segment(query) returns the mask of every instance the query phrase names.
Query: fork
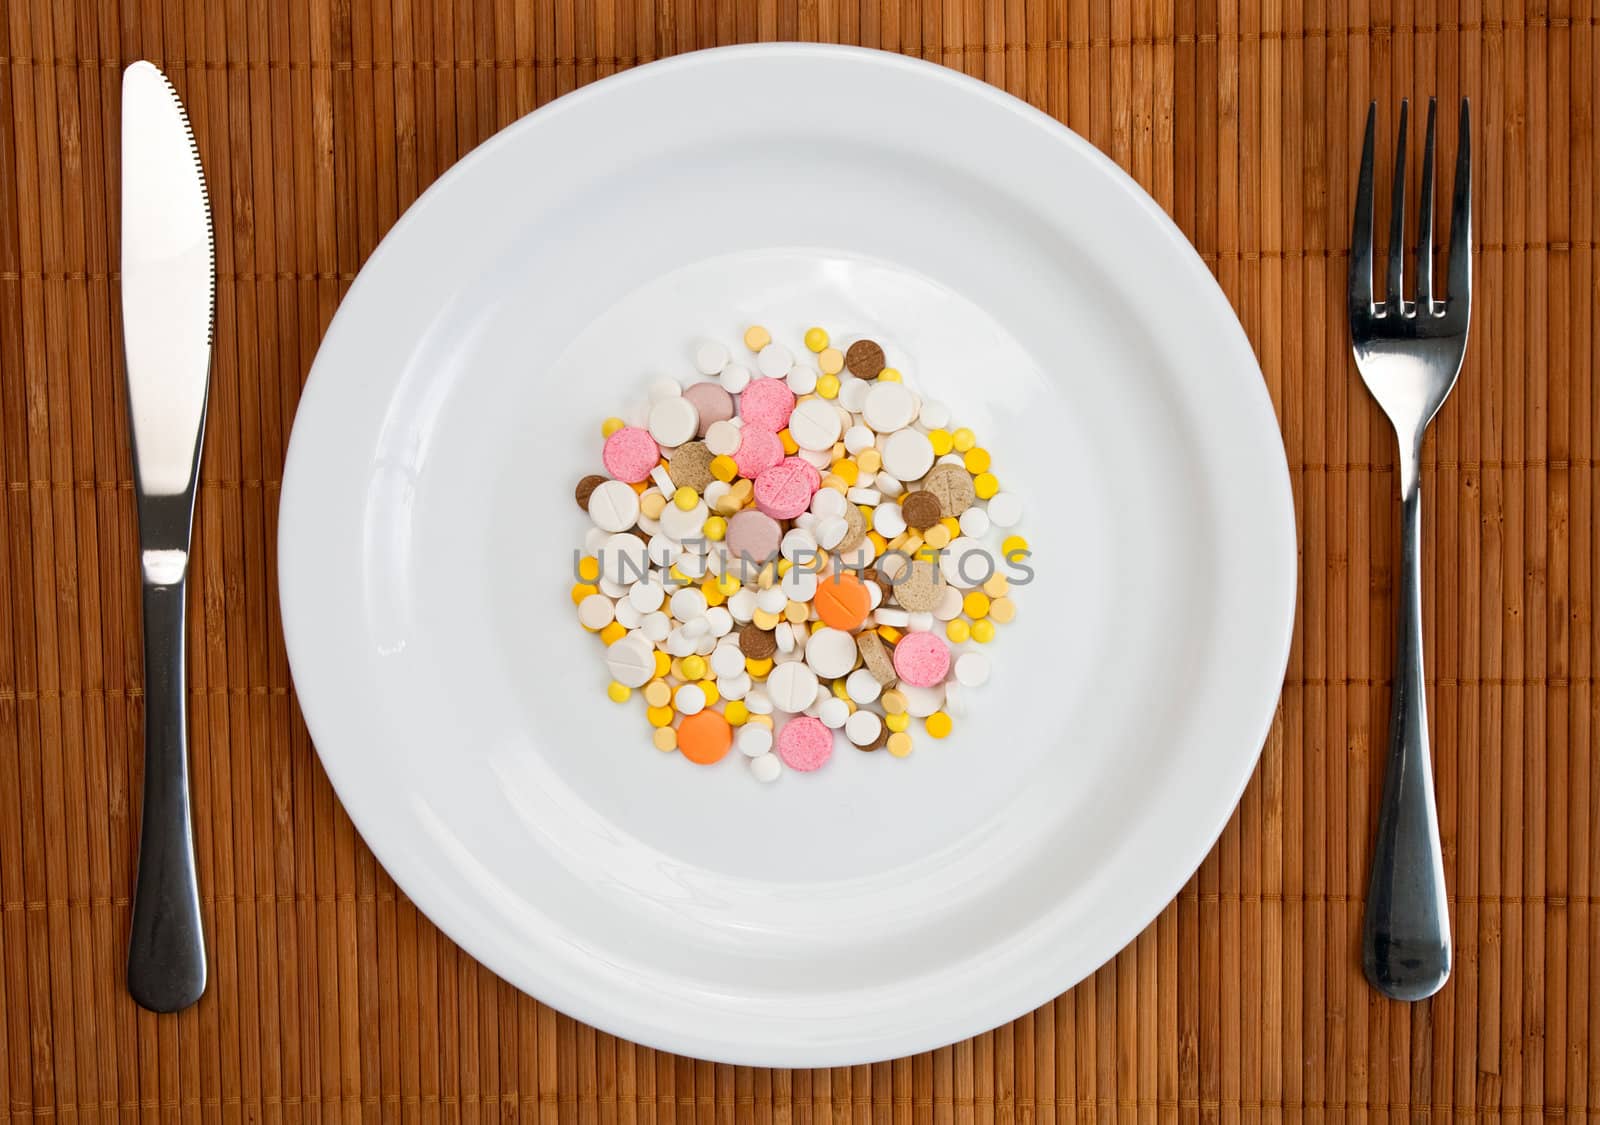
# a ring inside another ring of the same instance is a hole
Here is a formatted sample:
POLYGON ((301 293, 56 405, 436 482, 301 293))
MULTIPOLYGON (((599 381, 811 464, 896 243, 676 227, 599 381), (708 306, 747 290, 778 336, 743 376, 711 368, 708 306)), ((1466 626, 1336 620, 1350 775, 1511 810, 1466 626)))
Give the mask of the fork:
POLYGON ((1456 383, 1466 348, 1470 315, 1471 262, 1470 137, 1468 100, 1462 99, 1445 296, 1436 294, 1433 272, 1433 178, 1436 101, 1430 97, 1422 169, 1415 301, 1405 300, 1403 288, 1407 101, 1401 101, 1390 223, 1385 300, 1376 304, 1373 289, 1373 172, 1376 101, 1369 106, 1354 212, 1349 279, 1349 315, 1353 354, 1365 384, 1393 425, 1398 439, 1402 520, 1399 618, 1386 773, 1363 931, 1363 967, 1374 988, 1397 1000, 1420 1000, 1442 989, 1451 970, 1452 953, 1444 875, 1430 756, 1424 677, 1420 553, 1421 522, 1420 459, 1425 430, 1456 383))

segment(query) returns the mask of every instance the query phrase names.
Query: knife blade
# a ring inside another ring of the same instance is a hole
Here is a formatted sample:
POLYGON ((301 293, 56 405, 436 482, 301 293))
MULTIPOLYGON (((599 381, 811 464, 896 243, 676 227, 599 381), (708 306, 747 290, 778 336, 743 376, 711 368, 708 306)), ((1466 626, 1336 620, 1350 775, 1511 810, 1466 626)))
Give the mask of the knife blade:
POLYGON ((214 244, 210 208, 197 145, 184 106, 166 76, 151 63, 140 60, 124 71, 122 111, 122 298, 124 350, 139 527, 143 614, 146 731, 141 835, 128 960, 128 989, 138 1003, 154 1011, 175 1011, 194 1003, 205 989, 206 968, 190 809, 187 745, 185 591, 195 492, 203 440, 215 307, 214 244))

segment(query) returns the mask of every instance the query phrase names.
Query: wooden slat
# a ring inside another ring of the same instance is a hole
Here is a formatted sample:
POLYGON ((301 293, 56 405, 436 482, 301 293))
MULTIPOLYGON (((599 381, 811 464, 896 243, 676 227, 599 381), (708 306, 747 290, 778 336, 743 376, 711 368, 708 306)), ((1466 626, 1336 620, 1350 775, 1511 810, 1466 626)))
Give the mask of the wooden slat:
POLYGON ((1600 772, 1591 759, 1600 720, 1600 538, 1600 370, 1599 15, 1582 0, 1474 0, 1450 6, 1398 0, 477 0, 15 0, 0 7, 0 974, 0 1121, 530 1122, 611 1125, 1005 1123, 1590 1118, 1600 1106, 1600 772), (725 1067, 659 1054, 584 1027, 511 990, 442 937, 393 886, 339 808, 301 722, 280 637, 274 552, 278 488, 291 420, 319 339, 360 264, 411 201, 470 147, 555 95, 651 59, 699 47, 781 37, 874 45, 978 75, 1058 117, 1110 154, 1167 209, 1212 267, 1252 339, 1283 428, 1299 522, 1301 589, 1287 684, 1259 769, 1212 855, 1147 932, 1081 986, 1010 1025, 911 1059, 810 1073, 725 1067), (198 1008, 175 1018, 138 1012, 120 986, 134 856, 143 699, 116 269, 119 69, 141 55, 163 63, 187 98, 205 159, 218 226, 219 328, 191 604, 196 805, 214 984, 198 1008), (1377 1000, 1361 978, 1357 945, 1385 738, 1398 539, 1392 437, 1350 368, 1341 309, 1353 172, 1366 100, 1380 101, 1382 181, 1399 97, 1441 99, 1441 167, 1451 167, 1458 97, 1474 99, 1479 287, 1467 367, 1425 450, 1428 657, 1441 812, 1459 964, 1446 992, 1412 1009, 1377 1000))

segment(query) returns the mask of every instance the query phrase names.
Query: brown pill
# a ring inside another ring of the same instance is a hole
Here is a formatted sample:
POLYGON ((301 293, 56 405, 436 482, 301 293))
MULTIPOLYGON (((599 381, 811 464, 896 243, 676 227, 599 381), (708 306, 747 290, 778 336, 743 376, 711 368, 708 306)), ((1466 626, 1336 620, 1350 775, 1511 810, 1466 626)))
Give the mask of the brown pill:
POLYGON ((869 745, 858 748, 866 753, 884 748, 891 733, 886 724, 880 723, 878 734, 869 745))
POLYGON ((710 466, 713 456, 703 441, 691 441, 677 447, 670 456, 667 471, 674 485, 681 487, 687 487, 701 493, 714 479, 710 466))
POLYGON ((942 600, 944 583, 937 568, 932 563, 924 561, 914 561, 906 574, 902 575, 894 587, 895 599, 901 607, 911 612, 932 612, 942 600))
POLYGON ((575 498, 580 509, 587 513, 589 500, 596 488, 607 481, 607 477, 592 474, 583 477, 576 487, 575 492, 575 498))
POLYGON ((881 346, 871 339, 858 340, 850 346, 845 355, 845 364, 850 373, 861 379, 875 379, 885 366, 885 354, 881 346))
POLYGON ((896 683, 897 678, 889 650, 880 636, 876 632, 869 631, 857 634, 857 646, 865 666, 882 687, 887 688, 896 683))
POLYGON ((776 640, 772 632, 761 629, 753 623, 746 623, 739 631, 739 649, 746 657, 758 660, 771 658, 777 649, 776 640))
POLYGON ((834 549, 836 555, 846 555, 855 550, 865 539, 868 531, 864 516, 856 504, 848 504, 844 515, 847 525, 846 533, 834 549))
POLYGON ((901 502, 901 511, 906 525, 920 532, 937 524, 943 516, 943 509, 940 497, 925 489, 908 493, 901 502))
POLYGON ((952 464, 941 464, 934 467, 922 480, 921 489, 934 495, 939 502, 943 515, 958 518, 974 503, 975 495, 972 476, 963 466, 952 464))

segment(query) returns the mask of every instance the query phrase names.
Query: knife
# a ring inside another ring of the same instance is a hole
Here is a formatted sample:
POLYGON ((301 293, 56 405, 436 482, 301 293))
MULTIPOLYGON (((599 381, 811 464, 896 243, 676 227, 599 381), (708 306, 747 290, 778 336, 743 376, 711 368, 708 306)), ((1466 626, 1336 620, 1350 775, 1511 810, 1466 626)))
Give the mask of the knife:
POLYGON ((215 298, 213 231, 203 171, 186 112, 170 82, 155 65, 141 60, 124 70, 122 106, 122 307, 126 374, 133 447, 142 585, 146 731, 142 821, 128 960, 128 990, 141 1006, 159 1012, 177 1011, 194 1003, 205 989, 206 967, 191 821, 187 752, 185 588, 209 379, 215 298))

